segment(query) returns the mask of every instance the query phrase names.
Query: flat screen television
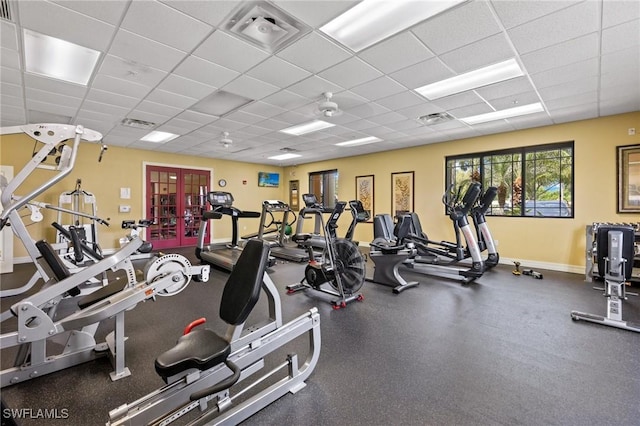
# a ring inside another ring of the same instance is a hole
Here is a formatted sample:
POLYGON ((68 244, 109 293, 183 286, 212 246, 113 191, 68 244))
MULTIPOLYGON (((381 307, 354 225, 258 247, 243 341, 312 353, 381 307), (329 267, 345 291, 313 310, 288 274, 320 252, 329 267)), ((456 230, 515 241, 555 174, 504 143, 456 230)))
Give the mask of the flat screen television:
POLYGON ((258 187, 279 187, 279 173, 259 172, 258 179, 258 187))

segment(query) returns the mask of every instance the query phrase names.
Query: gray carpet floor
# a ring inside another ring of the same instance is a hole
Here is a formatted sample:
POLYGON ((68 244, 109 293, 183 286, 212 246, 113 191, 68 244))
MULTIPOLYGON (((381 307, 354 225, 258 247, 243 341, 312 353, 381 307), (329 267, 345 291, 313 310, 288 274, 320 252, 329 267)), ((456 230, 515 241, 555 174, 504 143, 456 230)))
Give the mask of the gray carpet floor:
MULTIPOLYGON (((421 285, 397 295, 388 287, 367 282, 362 289, 365 299, 338 311, 310 293, 286 294, 285 286, 301 280, 305 264, 280 262, 269 272, 281 295, 285 322, 316 306, 321 316, 322 346, 318 365, 301 392, 287 395, 252 416, 244 424, 255 425, 640 425, 640 334, 570 319, 571 309, 604 315, 607 301, 581 275, 544 271, 542 280, 512 275, 510 266, 500 265, 470 286, 404 271, 405 278, 421 281, 421 285)), ((109 378, 110 362, 105 358, 2 389, 2 397, 9 408, 66 409, 69 417, 65 420, 21 419, 20 425, 70 424, 75 425, 105 425, 109 411, 163 386, 153 367, 156 356, 173 345, 187 323, 205 315, 211 328, 225 330, 216 320, 221 292, 228 273, 214 270, 208 283, 193 282, 180 294, 142 303, 126 314, 126 363, 133 375, 113 383, 109 378)), ((2 289, 18 285, 30 275, 31 265, 17 265, 15 273, 2 276, 2 289)), ((624 307, 626 320, 640 322, 640 297, 630 296, 624 307)), ((2 349, 2 368, 12 366, 14 349, 2 349)), ((114 325, 107 320, 99 327, 98 338, 103 337, 114 325)), ((265 303, 261 300, 249 321, 264 315, 265 303)), ((181 253, 195 261, 192 249, 179 249, 181 253)), ((4 333, 12 328, 10 319, 1 325, 4 333)), ((2 312, 16 300, 2 300, 2 312)), ((293 347, 305 349, 306 342, 296 342, 293 347)))

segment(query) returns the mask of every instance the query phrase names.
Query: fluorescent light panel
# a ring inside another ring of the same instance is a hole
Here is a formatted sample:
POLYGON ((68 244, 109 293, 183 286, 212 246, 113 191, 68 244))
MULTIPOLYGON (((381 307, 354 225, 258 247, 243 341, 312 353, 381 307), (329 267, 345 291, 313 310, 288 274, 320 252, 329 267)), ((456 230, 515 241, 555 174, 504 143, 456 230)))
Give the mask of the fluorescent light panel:
POLYGON ((470 125, 482 123, 496 120, 510 118, 545 111, 542 105, 539 101, 538 103, 530 104, 512 108, 492 112, 464 118, 460 118, 460 121, 470 125))
POLYGON ((170 141, 180 136, 175 134, 159 131, 152 131, 139 140, 156 143, 165 143, 170 141))
POLYGON ((335 126, 335 124, 330 123, 320 120, 315 120, 310 122, 299 125, 294 126, 280 130, 280 132, 288 134, 297 136, 321 130, 327 128, 335 126))
POLYGON ((370 136, 371 137, 367 137, 348 141, 337 143, 334 145, 339 146, 352 146, 363 145, 378 142, 382 140, 382 139, 376 137, 370 136))
POLYGON ((268 157, 268 159, 277 160, 285 160, 300 157, 302 156, 299 154, 287 153, 285 154, 278 155, 276 156, 268 157))
POLYGON ((454 94, 463 92, 525 75, 515 58, 485 67, 418 88, 414 90, 428 99, 433 100, 454 94))
POLYGON ((27 72, 86 86, 93 72, 99 58, 100 52, 59 39, 24 29, 25 68, 27 72))
POLYGON ((407 1, 391 0, 387 1, 373 0, 364 0, 320 28, 321 31, 355 51, 358 52, 382 40, 436 15, 467 0, 414 1, 407 1))

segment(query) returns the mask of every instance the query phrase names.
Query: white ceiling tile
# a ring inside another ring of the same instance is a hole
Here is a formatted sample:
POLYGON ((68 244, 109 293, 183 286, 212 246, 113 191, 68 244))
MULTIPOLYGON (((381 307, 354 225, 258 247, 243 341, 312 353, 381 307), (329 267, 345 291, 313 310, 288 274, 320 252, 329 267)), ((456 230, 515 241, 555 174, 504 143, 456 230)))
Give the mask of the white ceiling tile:
POLYGON ((396 110, 424 103, 426 100, 412 91, 405 91, 400 93, 376 100, 376 104, 377 103, 391 110, 396 110))
POLYGON ((131 0, 88 1, 86 0, 51 0, 58 5, 111 24, 116 25, 122 18, 124 12, 131 0))
POLYGON ((540 102, 540 99, 537 93, 533 91, 529 91, 507 96, 500 98, 496 98, 489 101, 490 105, 497 110, 502 110, 519 106, 523 105, 527 105, 535 103, 540 102))
POLYGON ((19 10, 20 22, 24 27, 40 33, 58 38, 99 51, 105 50, 109 45, 115 30, 114 26, 55 4, 43 1, 22 1, 17 3, 19 10), (73 25, 65 25, 61 23, 73 23, 73 25))
POLYGON ((554 111, 576 106, 587 104, 591 104, 592 105, 598 102, 598 91, 594 91, 590 92, 582 93, 577 95, 559 98, 552 100, 546 101, 545 105, 547 109, 552 114, 554 111))
POLYGON ((640 110, 640 97, 630 98, 625 97, 621 99, 623 100, 618 99, 604 100, 600 102, 599 109, 602 116, 626 113, 629 112, 636 112, 640 110))
POLYGON ((357 57, 353 57, 343 62, 332 67, 320 73, 319 76, 329 81, 347 89, 348 89, 364 82, 372 80, 383 75, 382 73, 357 57))
POLYGON ((522 54, 560 43, 598 30, 600 21, 600 3, 593 1, 585 1, 514 28, 510 29, 508 33, 518 52, 522 54))
MULTIPOLYGON (((372 121, 364 119, 360 119, 349 124, 349 128, 353 130, 360 131, 364 131, 371 128, 378 127, 379 123, 372 121)), ((394 122, 397 122, 402 120, 398 120, 394 122)))
POLYGON ((145 97, 149 92, 151 90, 149 86, 144 85, 125 79, 118 78, 103 74, 98 74, 94 80, 92 86, 93 88, 120 95, 134 97, 139 100, 145 97))
POLYGON ((606 28, 636 19, 640 19, 640 3, 636 0, 618 0, 616 1, 603 1, 603 8, 602 27, 606 28))
POLYGON ((224 19, 238 4, 236 0, 230 1, 193 0, 186 1, 182 0, 162 0, 162 2, 190 16, 198 19, 213 26, 218 26, 224 19))
POLYGON ((492 112, 494 111, 490 106, 483 102, 471 105, 467 105, 462 107, 449 110, 448 112, 455 117, 459 119, 462 118, 482 114, 492 112))
POLYGON ((195 103, 196 103, 197 99, 189 97, 158 89, 154 89, 145 99, 157 103, 168 105, 182 109, 186 109, 195 103))
POLYGON ((388 74, 415 64, 428 59, 434 56, 432 52, 427 49, 411 32, 405 32, 397 35, 375 45, 361 52, 359 56, 364 60, 378 69, 388 74))
POLYGON ((401 114, 410 119, 415 119, 421 116, 444 111, 442 108, 432 103, 428 103, 426 100, 421 104, 405 108, 395 110, 396 112, 401 114))
POLYGON ((433 58, 391 74, 389 76, 408 88, 413 89, 444 79, 454 76, 456 74, 441 62, 440 58, 433 58))
POLYGON ((599 58, 591 58, 586 60, 555 68, 531 75, 531 79, 537 88, 543 88, 567 82, 573 81, 577 75, 586 76, 598 75, 599 72, 600 62, 599 58))
POLYGON ((504 27, 508 29, 525 23, 578 3, 583 0, 571 1, 565 1, 557 0, 551 1, 529 0, 510 1, 498 0, 492 0, 491 2, 504 27))
POLYGON ((345 110, 351 114, 363 118, 367 117, 371 117, 389 112, 388 109, 374 102, 370 102, 345 110))
POLYGON ((640 75, 636 74, 635 78, 631 81, 622 81, 624 82, 616 81, 613 77, 607 84, 602 86, 600 93, 600 101, 609 101, 613 100, 618 101, 627 98, 632 99, 636 99, 640 98, 640 75))
MULTIPOLYGON (((56 93, 60 93, 64 95, 80 98, 84 97, 87 91, 87 87, 65 82, 60 80, 52 79, 32 74, 25 73, 24 76, 25 87, 56 93)), ((2 72, 3 78, 4 81, 4 72, 2 72)))
POLYGON ((192 54, 221 66, 240 72, 245 72, 264 60, 269 57, 268 53, 222 31, 218 30, 206 39, 192 54))
POLYGON ((185 134, 195 130, 203 126, 202 124, 176 118, 173 118, 165 123, 163 126, 166 128, 171 128, 175 130, 169 132, 176 134, 185 134))
POLYGON ((0 46, 4 48, 17 51, 18 50, 17 31, 15 24, 4 20, 0 20, 0 46))
POLYGON ((585 60, 599 55, 599 37, 597 33, 593 33, 588 35, 526 54, 521 56, 523 62, 526 70, 530 75, 554 68, 585 60))
POLYGON ((203 125, 205 124, 209 124, 219 119, 218 118, 210 115, 188 110, 181 113, 175 116, 174 119, 189 121, 203 125))
POLYGON ((26 100, 31 101, 36 101, 49 103, 54 104, 59 104, 66 107, 78 108, 82 102, 81 98, 74 97, 61 95, 57 93, 29 88, 28 87, 25 91, 26 100))
POLYGON ((286 61, 275 56, 272 56, 259 64, 246 73, 247 75, 271 84, 280 88, 284 88, 309 76, 310 73, 286 61))
POLYGON ((26 106, 27 110, 35 110, 50 113, 72 117, 74 117, 78 111, 77 107, 72 107, 62 106, 56 103, 51 103, 32 100, 26 99, 26 106))
POLYGON ((6 94, 2 92, 0 92, 0 105, 2 105, 2 107, 9 106, 20 108, 24 108, 24 100, 22 96, 11 96, 6 94))
POLYGON ((423 23, 418 25, 411 30, 429 49, 438 55, 501 32, 500 26, 494 17, 487 2, 469 2, 427 20, 423 23))
POLYGON ((248 124, 248 125, 257 123, 264 120, 264 117, 246 112, 242 111, 235 111, 225 116, 225 118, 241 123, 248 124))
POLYGON ((547 101, 565 97, 574 96, 598 90, 599 77, 595 76, 584 78, 579 78, 571 82, 567 82, 560 85, 547 87, 539 90, 539 92, 543 100, 547 101))
POLYGON ((119 30, 109 51, 110 54, 135 63, 143 65, 147 65, 160 70, 166 71, 170 71, 181 61, 186 57, 186 53, 163 44, 159 43, 125 30, 119 30))
POLYGON ((294 93, 310 99, 314 99, 325 92, 334 92, 332 93, 340 92, 343 88, 317 76, 312 76, 289 87, 288 90, 294 93))
POLYGON ((258 115, 264 118, 269 118, 287 111, 286 109, 278 107, 274 105, 261 101, 257 101, 250 104, 243 108, 243 111, 258 115))
POLYGON ((280 89, 273 85, 245 75, 244 74, 223 87, 222 89, 229 92, 246 97, 250 99, 258 100, 263 98, 278 91, 280 89))
POLYGON ((3 83, 7 83, 17 85, 22 85, 22 74, 20 70, 14 68, 0 67, 0 81, 3 83))
POLYGON ((240 74, 238 72, 225 68, 213 63, 194 56, 190 56, 175 69, 174 73, 180 76, 191 79, 204 84, 218 88, 232 80, 240 74))
POLYGON ((602 74, 617 73, 621 70, 636 69, 640 66, 640 54, 637 49, 633 48, 615 52, 610 54, 602 55, 601 60, 601 70, 602 74))
POLYGON ((116 105, 102 103, 89 100, 85 100, 83 104, 83 111, 89 111, 96 112, 122 118, 126 117, 131 108, 115 106, 116 105))
POLYGON ((588 105, 582 105, 566 108, 559 110, 554 111, 551 115, 551 118, 554 123, 557 124, 574 121, 590 119, 598 117, 598 104, 590 104, 588 105))
POLYGON ((156 115, 161 117, 164 119, 155 119, 150 121, 158 123, 165 122, 170 118, 182 112, 182 109, 176 108, 170 106, 157 103, 146 100, 139 104, 133 112, 143 112, 156 115))
POLYGON ((497 83, 477 89, 476 92, 485 99, 488 100, 496 99, 528 92, 535 90, 527 77, 518 77, 503 82, 497 83))
POLYGON ((635 48, 637 52, 640 52, 640 19, 636 19, 636 20, 621 24, 617 26, 606 29, 602 31, 602 45, 601 50, 602 54, 608 54, 620 50, 624 50, 628 48, 635 48))
POLYGON ((95 88, 91 89, 87 95, 86 100, 89 100, 101 103, 107 104, 111 104, 116 106, 125 107, 130 109, 134 107, 139 103, 140 99, 123 95, 110 91, 100 90, 95 88))
POLYGON ((155 87, 167 74, 167 72, 141 64, 111 55, 107 55, 100 68, 97 78, 101 75, 108 76, 149 87, 155 87))
POLYGON ((318 28, 335 17, 349 9, 360 1, 346 0, 326 0, 319 2, 314 2, 295 0, 296 1, 286 0, 274 0, 272 2, 285 11, 313 28, 318 28))
POLYGON ((5 95, 18 97, 22 97, 23 95, 23 90, 21 86, 13 84, 2 82, 0 84, 0 95, 5 95))
POLYGON ((378 126, 399 121, 405 120, 407 118, 403 115, 393 111, 389 111, 389 112, 377 115, 370 118, 371 121, 375 122, 378 126))
POLYGON ((124 19, 121 24, 122 28, 150 39, 185 52, 191 52, 212 30, 211 26, 189 16, 157 1, 132 1, 124 19))
POLYGON ((350 53, 316 32, 312 32, 293 44, 285 48, 276 55, 312 73, 317 73, 330 67, 351 57, 350 53))
POLYGON ((17 70, 21 70, 20 55, 16 50, 13 50, 2 47, 0 50, 0 65, 4 68, 11 68, 17 70))
POLYGON ((330 121, 334 124, 340 125, 344 125, 355 121, 360 119, 361 118, 357 116, 343 111, 342 114, 332 116, 330 121))
POLYGON ((524 116, 516 117, 506 120, 516 129, 525 129, 553 125, 553 122, 549 116, 544 111, 539 113, 529 114, 524 116))
POLYGON ((206 85, 196 81, 173 74, 169 74, 156 88, 166 91, 195 99, 201 99, 214 92, 216 88, 212 86, 206 85))
POLYGON ((350 90, 353 92, 368 99, 374 100, 387 97, 399 93, 406 91, 406 87, 403 86, 387 76, 384 76, 368 82, 354 87, 350 90))
POLYGON ((500 33, 482 40, 478 42, 467 45, 442 55, 439 58, 444 64, 456 72, 461 73, 473 70, 509 59, 514 58, 516 54, 511 47, 504 34, 500 33))
POLYGON ((510 123, 505 120, 498 120, 490 122, 479 124, 474 126, 474 130, 478 131, 481 134, 485 135, 512 131, 516 129, 510 123))

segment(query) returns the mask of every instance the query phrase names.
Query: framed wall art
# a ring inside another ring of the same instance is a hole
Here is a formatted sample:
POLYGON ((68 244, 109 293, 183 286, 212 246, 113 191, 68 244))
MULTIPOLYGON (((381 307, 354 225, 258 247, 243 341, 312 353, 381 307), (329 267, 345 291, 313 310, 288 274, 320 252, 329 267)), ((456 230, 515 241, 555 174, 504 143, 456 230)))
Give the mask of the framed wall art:
POLYGON ((617 209, 618 213, 640 213, 640 145, 617 146, 617 209))
POLYGON ((375 214, 374 211, 374 192, 375 186, 374 175, 366 175, 362 176, 356 176, 355 180, 356 182, 356 199, 362 203, 364 210, 368 212, 370 218, 368 222, 372 222, 375 214))
POLYGON ((408 172, 397 172, 391 174, 392 180, 391 186, 392 192, 392 211, 394 216, 397 217, 407 213, 413 212, 414 206, 414 174, 413 170, 408 172))

